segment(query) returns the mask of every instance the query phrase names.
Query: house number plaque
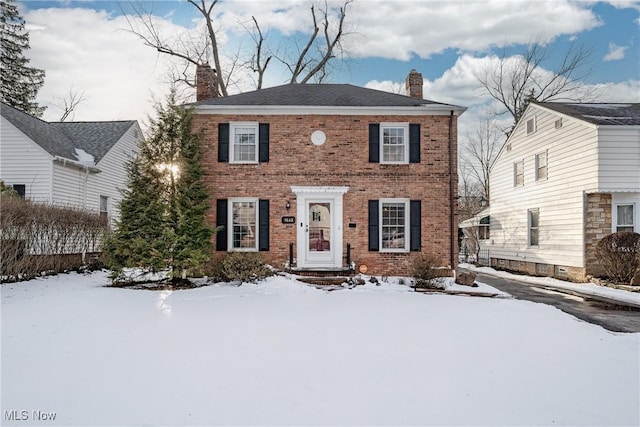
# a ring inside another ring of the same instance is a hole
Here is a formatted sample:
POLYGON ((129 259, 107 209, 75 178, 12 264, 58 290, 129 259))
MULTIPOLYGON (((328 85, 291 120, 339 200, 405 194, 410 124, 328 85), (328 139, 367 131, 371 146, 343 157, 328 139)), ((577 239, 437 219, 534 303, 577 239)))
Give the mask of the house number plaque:
POLYGON ((296 219, 295 216, 283 216, 282 219, 281 218, 283 224, 294 224, 296 223, 296 219))

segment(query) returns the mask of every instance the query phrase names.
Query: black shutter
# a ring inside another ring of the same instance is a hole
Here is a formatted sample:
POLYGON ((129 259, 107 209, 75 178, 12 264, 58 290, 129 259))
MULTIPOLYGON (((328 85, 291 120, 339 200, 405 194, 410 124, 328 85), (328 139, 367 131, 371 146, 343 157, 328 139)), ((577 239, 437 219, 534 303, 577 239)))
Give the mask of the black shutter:
POLYGON ((421 251, 421 200, 410 200, 410 251, 421 251))
POLYGON ((227 251, 227 237, 229 232, 227 227, 228 209, 228 199, 218 199, 216 205, 216 226, 217 230, 216 235, 216 251, 227 251))
POLYGON ((218 162, 229 162, 229 123, 220 123, 218 126, 218 162))
POLYGON ((269 162, 269 123, 259 123, 259 162, 269 162))
POLYGON ((368 210, 369 244, 369 251, 379 251, 379 204, 378 200, 368 200, 368 210))
POLYGON ((374 163, 380 163, 380 124, 369 124, 369 162, 374 163))
POLYGON ((269 231, 269 200, 259 200, 259 212, 258 216, 259 228, 258 232, 259 238, 259 251, 269 251, 269 238, 270 240, 269 231))
POLYGON ((420 163, 420 124, 409 124, 409 163, 420 163))

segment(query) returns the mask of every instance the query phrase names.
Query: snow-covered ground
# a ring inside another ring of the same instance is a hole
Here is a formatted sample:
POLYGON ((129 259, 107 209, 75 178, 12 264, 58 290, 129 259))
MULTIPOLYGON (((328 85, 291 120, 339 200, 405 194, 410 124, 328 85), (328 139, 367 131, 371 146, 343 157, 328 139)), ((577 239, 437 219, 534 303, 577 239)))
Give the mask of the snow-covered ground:
POLYGON ((602 286, 592 283, 575 283, 561 280, 549 277, 538 277, 515 274, 504 271, 499 271, 489 267, 478 267, 472 264, 460 264, 458 267, 479 273, 484 273, 498 277, 530 283, 561 290, 566 290, 580 293, 585 295, 598 296, 617 301, 631 304, 640 308, 640 293, 602 286))
POLYGON ((640 334, 617 334, 584 322, 548 306, 511 299, 415 293, 400 284, 368 284, 351 289, 326 292, 281 276, 255 285, 217 285, 173 292, 105 288, 106 273, 87 275, 70 274, 2 286, 2 425, 341 425, 640 425, 640 334), (39 421, 33 417, 55 412, 55 420, 39 421))

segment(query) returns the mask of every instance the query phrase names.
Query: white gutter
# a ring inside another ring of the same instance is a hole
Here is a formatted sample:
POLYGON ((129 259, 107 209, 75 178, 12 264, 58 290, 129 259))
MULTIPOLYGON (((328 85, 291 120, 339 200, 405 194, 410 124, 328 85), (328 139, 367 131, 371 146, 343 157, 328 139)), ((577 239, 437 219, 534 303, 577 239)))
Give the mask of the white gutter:
POLYGON ((98 168, 94 166, 87 165, 73 160, 58 156, 55 156, 53 160, 55 162, 61 163, 64 166, 69 166, 77 168, 82 170, 86 170, 87 172, 98 173, 103 172, 98 168))

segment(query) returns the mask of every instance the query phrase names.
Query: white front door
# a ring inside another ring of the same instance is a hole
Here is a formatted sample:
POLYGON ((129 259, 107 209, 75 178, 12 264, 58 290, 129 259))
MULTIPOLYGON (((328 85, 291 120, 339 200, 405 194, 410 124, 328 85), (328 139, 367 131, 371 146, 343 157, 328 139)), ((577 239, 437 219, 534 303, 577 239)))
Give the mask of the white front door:
POLYGON ((292 190, 297 196, 297 268, 337 268, 342 267, 343 246, 343 210, 342 197, 349 187, 303 187, 293 186, 292 190))

